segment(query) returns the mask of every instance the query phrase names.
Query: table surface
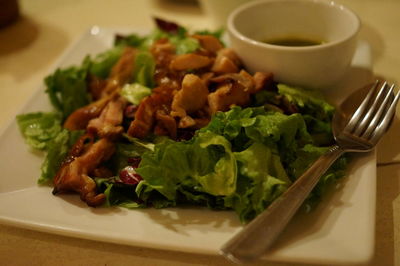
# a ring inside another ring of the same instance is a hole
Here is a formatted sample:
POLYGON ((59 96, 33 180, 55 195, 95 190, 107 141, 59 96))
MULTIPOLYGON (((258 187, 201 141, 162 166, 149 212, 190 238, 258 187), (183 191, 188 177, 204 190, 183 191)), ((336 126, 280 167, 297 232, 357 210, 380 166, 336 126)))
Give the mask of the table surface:
MULTIPOLYGON (((54 62, 70 44, 91 26, 147 28, 153 27, 151 16, 158 16, 178 22, 190 28, 197 29, 215 26, 209 17, 196 1, 186 0, 68 0, 60 1, 44 0, 20 0, 21 17, 16 23, 0 30, 0 129, 15 115, 20 105, 27 101, 44 77, 49 73, 54 62)), ((118 245, 65 237, 0 225, 0 260, 2 265, 192 265, 231 265, 221 257, 191 254, 118 245)), ((378 146, 377 197, 375 254, 372 261, 367 265, 400 265, 400 164, 396 163, 400 160, 400 141, 395 137, 400 128, 400 120, 396 118, 392 128, 378 146)), ((400 0, 342 0, 341 2, 355 11, 360 16, 363 26, 359 36, 371 45, 374 73, 400 84, 400 36, 399 32, 400 22, 400 0)), ((261 262, 255 265, 288 265, 266 262, 261 262)))

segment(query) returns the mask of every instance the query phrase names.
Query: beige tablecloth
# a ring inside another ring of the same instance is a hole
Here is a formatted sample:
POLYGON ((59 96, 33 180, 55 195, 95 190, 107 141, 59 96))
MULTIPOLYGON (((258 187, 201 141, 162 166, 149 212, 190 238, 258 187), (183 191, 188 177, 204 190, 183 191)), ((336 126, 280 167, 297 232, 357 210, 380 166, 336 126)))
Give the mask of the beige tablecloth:
MULTIPOLYGON (((0 127, 4 126, 14 115, 22 104, 29 98, 60 55, 72 42, 91 26, 147 28, 153 27, 151 17, 155 15, 179 22, 190 28, 202 28, 213 27, 211 20, 195 1, 181 0, 115 0, 111 1, 101 0, 20 0, 21 17, 16 24, 0 29, 0 127)), ((221 257, 191 254, 118 245, 65 237, 0 225, 0 265, 230 265, 221 257)), ((375 256, 369 265, 394 265, 396 260, 400 266, 400 177, 400 164, 385 165, 386 163, 400 160, 400 142, 398 136, 400 125, 398 118, 389 133, 378 147, 378 162, 384 164, 378 167, 375 256)), ((340 1, 357 12, 363 23, 361 38, 368 41, 372 48, 373 62, 373 71, 377 74, 400 84, 400 0, 348 0, 340 1)), ((260 262, 259 265, 277 265, 276 263, 260 262)))

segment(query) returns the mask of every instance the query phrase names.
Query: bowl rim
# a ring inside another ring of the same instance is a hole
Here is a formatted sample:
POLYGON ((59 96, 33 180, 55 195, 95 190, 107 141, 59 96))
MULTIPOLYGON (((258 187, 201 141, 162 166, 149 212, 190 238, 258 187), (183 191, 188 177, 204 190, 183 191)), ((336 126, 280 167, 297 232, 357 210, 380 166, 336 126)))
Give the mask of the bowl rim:
POLYGON ((327 48, 341 44, 346 42, 351 39, 355 38, 358 34, 361 28, 361 22, 359 17, 354 11, 343 5, 331 0, 255 0, 241 5, 233 10, 228 17, 227 24, 227 29, 230 34, 235 36, 242 41, 258 47, 278 50, 287 51, 303 51, 318 50, 327 48), (355 29, 352 33, 345 37, 334 41, 329 42, 316 45, 308 46, 286 46, 270 44, 258 41, 250 38, 241 33, 234 25, 234 19, 241 13, 246 10, 255 6, 263 5, 267 3, 277 3, 281 3, 285 2, 300 3, 300 2, 305 3, 323 5, 338 9, 347 13, 354 19, 355 23, 355 29))

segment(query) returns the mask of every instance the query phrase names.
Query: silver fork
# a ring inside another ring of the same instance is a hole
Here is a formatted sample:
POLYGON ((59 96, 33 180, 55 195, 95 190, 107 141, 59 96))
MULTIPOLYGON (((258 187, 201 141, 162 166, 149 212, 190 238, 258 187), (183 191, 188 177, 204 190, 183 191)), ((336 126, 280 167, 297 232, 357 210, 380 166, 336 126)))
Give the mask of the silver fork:
POLYGON ((277 199, 262 213, 247 225, 221 248, 221 252, 224 256, 233 261, 239 263, 250 262, 260 257, 270 248, 314 187, 318 182, 320 178, 337 159, 346 152, 367 152, 372 150, 386 131, 390 125, 395 112, 400 93, 395 94, 393 92, 395 85, 388 85, 386 81, 382 85, 377 80, 363 101, 342 130, 334 130, 334 137, 337 143, 330 148, 328 152, 323 155, 300 177, 292 184, 290 188, 277 199))

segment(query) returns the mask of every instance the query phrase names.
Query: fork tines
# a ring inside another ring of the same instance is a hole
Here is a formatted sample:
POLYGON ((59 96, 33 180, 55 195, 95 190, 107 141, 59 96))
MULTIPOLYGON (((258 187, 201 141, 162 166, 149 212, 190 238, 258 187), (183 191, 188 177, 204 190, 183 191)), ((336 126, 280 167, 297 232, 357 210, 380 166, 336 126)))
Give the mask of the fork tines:
POLYGON ((351 118, 344 129, 346 132, 362 138, 367 139, 372 143, 377 142, 380 137, 387 129, 395 112, 397 103, 399 99, 400 93, 394 94, 395 84, 389 85, 385 80, 382 84, 378 79, 370 90, 365 98, 351 118))

